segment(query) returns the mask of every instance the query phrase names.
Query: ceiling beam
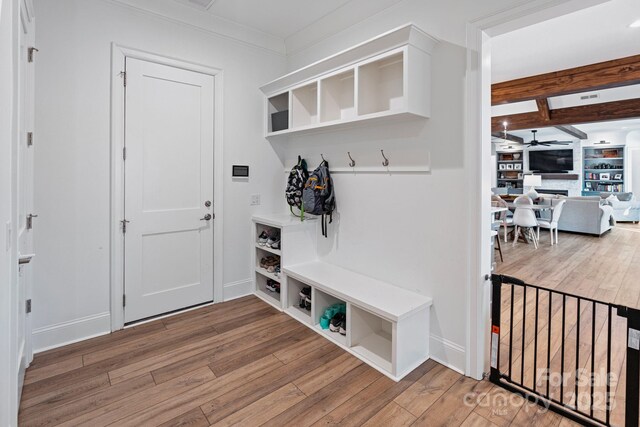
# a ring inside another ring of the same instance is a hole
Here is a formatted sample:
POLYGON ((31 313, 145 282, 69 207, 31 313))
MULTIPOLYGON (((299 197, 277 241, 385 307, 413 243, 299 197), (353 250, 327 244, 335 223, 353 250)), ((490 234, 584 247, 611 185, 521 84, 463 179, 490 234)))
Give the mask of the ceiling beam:
POLYGON ((545 123, 541 123, 539 112, 526 113, 507 116, 492 117, 492 132, 500 132, 504 127, 503 123, 507 121, 509 130, 514 130, 529 129, 544 126, 558 126, 636 118, 640 117, 640 99, 627 100, 567 108, 550 110, 550 117, 549 121, 545 123))
POLYGON ((492 85, 492 105, 503 104, 551 97, 636 84, 640 84, 640 55, 629 57, 534 76, 513 80, 492 85))
POLYGON ((493 131, 492 136, 496 138, 505 139, 512 142, 521 144, 524 143, 524 139, 515 135, 507 133, 506 136, 503 131, 500 132, 494 132, 493 131))
POLYGON ((555 128, 561 131, 581 140, 585 140, 588 139, 588 135, 586 133, 575 127, 570 125, 557 125, 559 126, 555 126, 555 128))
POLYGON ((550 110, 548 102, 549 101, 545 98, 540 98, 535 100, 538 108, 538 111, 543 122, 548 122, 550 119, 550 110))

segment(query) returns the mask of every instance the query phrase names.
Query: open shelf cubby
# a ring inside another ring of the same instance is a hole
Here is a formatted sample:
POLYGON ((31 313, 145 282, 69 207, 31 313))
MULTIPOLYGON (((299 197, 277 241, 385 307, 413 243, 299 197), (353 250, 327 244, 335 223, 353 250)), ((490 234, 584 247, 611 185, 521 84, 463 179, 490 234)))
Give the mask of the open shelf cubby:
POLYGON ((351 304, 348 311, 350 326, 350 332, 351 350, 389 372, 393 372, 392 347, 392 342, 393 326, 391 322, 351 304))
POLYGON ((256 290, 258 295, 265 300, 275 306, 279 307, 281 304, 281 294, 276 292, 269 291, 266 287, 268 278, 266 275, 256 272, 256 290))
POLYGON ((313 302, 313 323, 315 328, 322 334, 331 340, 343 346, 348 347, 348 341, 347 337, 349 333, 349 329, 348 325, 349 319, 347 319, 347 336, 342 335, 338 332, 333 332, 328 329, 322 329, 320 323, 320 319, 324 314, 326 309, 336 303, 346 303, 342 300, 331 295, 314 287, 312 300, 313 302))
POLYGON ((318 82, 314 82, 305 86, 292 90, 292 127, 297 128, 312 125, 318 123, 318 82))
POLYGON ((270 97, 267 102, 268 106, 268 129, 269 133, 283 131, 289 129, 289 91, 281 94, 270 97))
POLYGON ((404 78, 404 51, 401 51, 360 66, 358 71, 359 75, 358 100, 358 114, 363 115, 405 109, 404 78))
POLYGON ((289 277, 287 279, 287 295, 286 310, 290 315, 307 324, 311 324, 311 311, 301 307, 300 304, 300 293, 303 288, 309 286, 293 278, 289 277))
POLYGON ((328 77, 320 81, 321 92, 320 121, 324 122, 338 120, 348 120, 356 117, 355 104, 355 71, 352 69, 341 73, 328 77))

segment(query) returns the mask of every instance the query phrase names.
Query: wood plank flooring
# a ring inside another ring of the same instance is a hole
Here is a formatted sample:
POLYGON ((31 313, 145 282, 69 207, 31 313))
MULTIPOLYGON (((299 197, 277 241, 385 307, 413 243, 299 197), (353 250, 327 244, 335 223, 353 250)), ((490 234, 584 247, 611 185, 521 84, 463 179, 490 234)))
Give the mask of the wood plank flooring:
MULTIPOLYGON (((549 385, 550 395, 558 401, 562 395, 565 402, 575 405, 577 395, 579 409, 587 411, 590 406, 590 388, 585 377, 592 368, 600 380, 594 387, 594 416, 604 420, 606 413, 606 384, 604 374, 607 370, 607 342, 609 338, 608 306, 583 302, 579 306, 576 298, 564 298, 557 293, 549 303, 549 293, 543 290, 536 293, 530 288, 526 297, 521 287, 514 287, 513 304, 513 329, 511 329, 511 287, 505 285, 502 296, 500 372, 512 372, 512 378, 532 388, 536 386, 545 391, 548 386, 544 370, 548 365, 551 372, 558 373, 562 371, 568 374, 566 383, 560 388, 559 382, 549 385), (584 371, 577 376, 579 385, 576 389, 576 368, 584 371), (536 331, 536 300, 539 312, 536 331), (508 350, 511 342, 512 354, 508 350)), ((637 278, 640 271, 640 225, 620 222, 612 231, 600 237, 596 237, 560 232, 559 245, 550 246, 549 234, 542 231, 540 248, 520 243, 515 246, 502 244, 505 262, 497 264, 497 272, 521 279, 528 283, 601 301, 640 309, 640 282, 637 278)), ((614 308, 611 313, 611 371, 614 375, 611 387, 612 404, 611 424, 624 426, 626 350, 626 319, 618 317, 614 308)))
MULTIPOLYGON (((333 425, 356 426, 498 426, 539 424, 553 426, 575 425, 555 413, 542 411, 536 406, 485 381, 474 381, 433 361, 426 362, 400 382, 394 382, 287 316, 252 296, 184 313, 36 355, 27 373, 21 404, 19 424, 25 426, 83 425, 92 426, 187 426, 230 425, 310 426, 333 425)), ((535 284, 640 308, 640 283, 636 279, 640 272, 640 226, 618 226, 613 232, 599 238, 561 233, 559 246, 548 246, 548 234, 542 233, 540 250, 524 244, 504 245, 505 262, 498 265, 498 272, 515 276, 535 284)), ((522 336, 521 325, 514 322, 514 341, 522 336)), ((526 328, 525 345, 533 340, 533 328, 526 328)), ((574 325, 567 325, 567 341, 576 334, 574 325)), ((604 324, 603 315, 598 312, 596 318, 600 334, 604 324)), ((616 368, 622 369, 624 357, 617 357, 616 368)), ((519 298, 518 307, 532 303, 519 298)), ((526 346, 524 361, 532 357, 526 346)), ((513 354, 517 364, 521 355, 513 354)))

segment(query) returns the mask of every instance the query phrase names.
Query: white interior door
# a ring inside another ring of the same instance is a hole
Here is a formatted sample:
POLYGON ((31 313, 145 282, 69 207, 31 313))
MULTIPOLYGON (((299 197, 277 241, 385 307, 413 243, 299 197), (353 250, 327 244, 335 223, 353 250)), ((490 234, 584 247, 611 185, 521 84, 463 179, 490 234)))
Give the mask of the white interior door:
POLYGON ((214 80, 212 76, 146 61, 126 57, 125 170, 125 224, 125 322, 130 322, 213 300, 213 204, 214 80))

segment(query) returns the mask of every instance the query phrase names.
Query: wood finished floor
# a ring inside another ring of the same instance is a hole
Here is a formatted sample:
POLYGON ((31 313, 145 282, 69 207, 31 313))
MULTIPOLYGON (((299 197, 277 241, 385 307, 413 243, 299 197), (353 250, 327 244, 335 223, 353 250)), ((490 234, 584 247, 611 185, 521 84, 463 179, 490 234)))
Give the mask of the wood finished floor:
MULTIPOLYGON (((245 298, 180 314, 101 337, 38 354, 27 372, 20 410, 20 426, 78 425, 99 426, 201 426, 216 425, 269 426, 348 425, 387 426, 516 426, 536 424, 547 426, 569 426, 575 424, 552 412, 547 412, 485 381, 476 382, 432 361, 426 362, 403 380, 395 383, 286 315, 278 312, 255 297, 245 298)), ((536 250, 530 245, 504 246, 505 263, 498 263, 498 272, 515 276, 535 284, 640 308, 640 226, 620 225, 602 238, 561 233, 559 246, 548 246, 548 233, 542 233, 540 249, 536 250)), ((621 369, 624 361, 618 358, 615 365, 621 369)), ((526 333, 528 349, 532 334, 526 333)))
MULTIPOLYGON (((559 245, 550 246, 549 233, 542 231, 539 249, 519 242, 514 249, 511 243, 502 245, 505 261, 497 263, 497 272, 521 279, 528 283, 581 296, 634 308, 640 307, 640 224, 620 223, 611 231, 600 237, 559 232, 559 245)), ((551 306, 551 334, 549 334, 549 295, 541 290, 539 294, 539 321, 537 333, 535 327, 535 292, 529 292, 525 299, 522 288, 515 287, 514 302, 513 338, 510 334, 510 287, 503 287, 501 320, 501 372, 508 372, 509 341, 513 342, 512 369, 514 381, 523 381, 529 387, 546 388, 546 382, 540 370, 546 367, 547 351, 550 347, 550 364, 552 372, 560 372, 562 364, 562 298, 554 297, 551 306), (538 341, 536 363, 534 358, 536 336, 538 341), (534 375, 534 363, 538 365, 538 375, 534 375), (521 348, 524 336, 524 354, 521 348)), ((561 393, 567 403, 574 404, 576 398, 574 373, 577 368, 590 370, 592 347, 595 355, 593 362, 594 372, 606 372, 606 358, 608 334, 607 307, 596 305, 595 317, 592 304, 580 304, 580 326, 577 321, 578 306, 576 299, 567 298, 565 307, 564 352, 564 372, 571 373, 561 393), (591 338, 594 330, 595 341, 591 338)), ((611 414, 611 424, 624 425, 626 350, 626 319, 617 316, 613 309, 611 330, 612 344, 611 370, 615 375, 611 390, 614 405, 611 414)), ((595 385, 594 415, 602 420, 605 416, 605 382, 595 385)), ((589 408, 590 391, 586 382, 581 381, 578 388, 579 406, 583 411, 589 408)), ((559 401, 561 389, 550 385, 551 396, 559 401)))
POLYGON ((553 413, 544 414, 517 397, 512 404, 504 405, 510 396, 486 381, 476 382, 432 361, 425 363, 400 382, 394 382, 284 314, 278 312, 254 296, 207 307, 138 326, 101 337, 38 354, 27 373, 22 399, 19 422, 25 426, 81 425, 94 426, 206 426, 210 425, 273 426, 347 425, 386 426, 429 425, 468 426, 523 425, 544 420, 550 425, 571 425, 553 413))

